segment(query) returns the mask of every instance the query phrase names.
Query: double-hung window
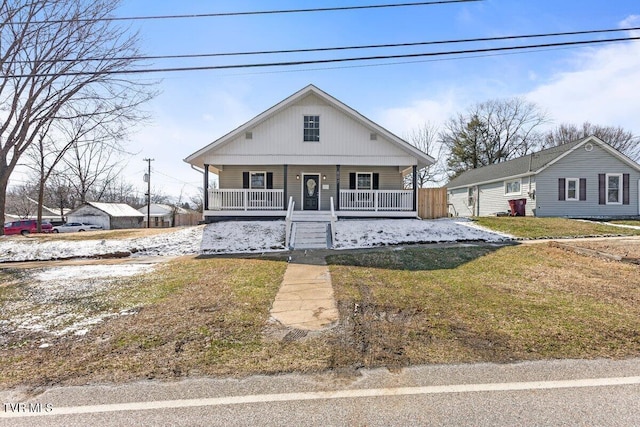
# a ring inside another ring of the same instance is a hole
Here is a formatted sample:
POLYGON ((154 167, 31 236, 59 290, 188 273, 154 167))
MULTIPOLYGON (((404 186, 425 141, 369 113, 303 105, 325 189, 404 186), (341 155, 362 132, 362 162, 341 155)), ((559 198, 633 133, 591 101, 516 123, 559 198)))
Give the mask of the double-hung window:
POLYGON ((505 187, 505 195, 509 196, 512 195, 521 195, 521 182, 520 178, 515 180, 509 181, 505 181, 504 185, 505 187))
POLYGON ((358 172, 356 176, 356 189, 361 190, 371 190, 373 187, 373 180, 372 178, 373 174, 369 172, 361 173, 363 172, 358 172))
POLYGON ((469 187, 467 191, 467 205, 471 207, 472 206, 474 205, 475 197, 474 189, 473 187, 469 187))
POLYGON ((319 116, 315 115, 304 115, 303 141, 308 142, 320 142, 320 133, 319 116))
POLYGON ((622 204, 622 174, 606 174, 606 190, 607 204, 622 204))
POLYGON ((248 188, 255 189, 266 189, 266 172, 250 172, 250 187, 248 188))
POLYGON ((571 201, 575 201, 579 200, 579 180, 575 178, 567 178, 566 181, 566 200, 571 201))

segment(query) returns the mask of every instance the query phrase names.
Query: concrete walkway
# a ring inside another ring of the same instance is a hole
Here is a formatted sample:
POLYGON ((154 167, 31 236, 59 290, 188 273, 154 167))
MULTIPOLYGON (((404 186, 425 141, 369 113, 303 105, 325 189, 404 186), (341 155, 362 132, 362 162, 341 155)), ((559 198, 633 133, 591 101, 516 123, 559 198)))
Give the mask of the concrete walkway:
POLYGON ((306 258, 306 251, 304 254, 296 255, 288 265, 280 288, 271 309, 271 316, 283 325, 291 328, 314 331, 325 329, 331 327, 337 322, 339 317, 332 286, 330 272, 323 257, 306 258))

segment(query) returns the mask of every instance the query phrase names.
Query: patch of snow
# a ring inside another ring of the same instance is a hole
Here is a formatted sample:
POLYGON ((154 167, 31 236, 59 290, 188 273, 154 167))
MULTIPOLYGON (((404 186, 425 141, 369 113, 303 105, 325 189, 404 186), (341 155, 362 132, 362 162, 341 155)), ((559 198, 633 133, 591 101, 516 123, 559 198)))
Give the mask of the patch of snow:
POLYGON ((10 333, 22 330, 56 336, 74 335, 79 336, 85 335, 92 327, 110 317, 134 314, 138 311, 133 308, 119 309, 115 312, 101 303, 101 294, 107 291, 118 278, 147 273, 156 267, 152 264, 126 264, 122 265, 100 265, 68 266, 26 270, 23 278, 24 284, 14 291, 18 293, 9 303, 2 306, 2 314, 4 318, 0 324, 0 333, 10 333))
POLYGON ((175 256, 194 254, 199 253, 204 226, 184 228, 174 232, 132 239, 94 240, 71 241, 67 240, 54 240, 41 242, 36 239, 0 241, 0 262, 21 261, 37 261, 57 259, 92 257, 108 254, 132 252, 136 256, 156 256, 160 255, 175 256))
POLYGON ((49 268, 37 271, 32 277, 41 282, 66 281, 76 280, 90 278, 110 278, 131 276, 147 272, 152 269, 153 265, 147 264, 123 264, 116 268, 112 265, 96 265, 68 266, 49 268))
POLYGON ((430 243, 464 241, 483 241, 492 242, 510 240, 514 237, 509 235, 495 232, 479 226, 467 219, 447 219, 433 220, 404 219, 376 220, 341 220, 336 223, 336 240, 333 245, 337 249, 347 249, 417 243, 430 243))
POLYGON ((277 221, 234 221, 213 223, 206 226, 202 235, 201 253, 205 254, 226 253, 269 252, 285 250, 284 246, 285 234, 285 221, 279 220, 277 221))

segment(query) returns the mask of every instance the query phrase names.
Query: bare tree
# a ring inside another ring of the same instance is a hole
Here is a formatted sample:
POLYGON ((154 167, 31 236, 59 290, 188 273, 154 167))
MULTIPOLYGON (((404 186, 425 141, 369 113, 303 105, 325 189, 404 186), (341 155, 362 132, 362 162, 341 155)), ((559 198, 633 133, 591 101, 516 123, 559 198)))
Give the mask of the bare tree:
POLYGON ((199 186, 199 191, 197 193, 190 195, 190 201, 192 206, 194 206, 194 210, 198 212, 203 212, 204 208, 204 188, 200 187, 199 186))
POLYGON ((118 112, 124 117, 135 114, 140 105, 155 95, 149 85, 120 77, 120 73, 132 70, 138 56, 136 35, 128 35, 127 30, 106 19, 112 14, 119 2, 115 0, 0 0, 0 114, 2 118, 0 125, 0 217, 4 216, 8 181, 23 154, 37 139, 52 128, 52 122, 69 120, 91 111, 118 112))
MULTIPOLYGON (((436 125, 429 123, 425 123, 420 127, 413 129, 406 139, 409 143, 423 152, 428 154, 436 160, 434 164, 420 169, 417 173, 417 184, 419 188, 427 187, 430 183, 434 184, 438 182, 442 179, 444 170, 442 166, 441 157, 442 146, 438 139, 438 129, 436 125)), ((405 187, 409 188, 412 184, 413 180, 413 174, 410 174, 405 177, 405 187)))
POLYGON ((88 193, 92 200, 110 203, 125 203, 137 208, 143 206, 145 198, 136 189, 134 185, 121 178, 117 178, 117 179, 109 181, 103 189, 100 185, 100 198, 93 197, 93 192, 88 193))
POLYGON ((6 198, 7 212, 22 218, 32 218, 37 212, 37 208, 36 204, 32 202, 33 198, 37 196, 37 190, 36 186, 28 184, 17 186, 15 186, 8 190, 6 198))
POLYGON ((513 98, 504 100, 492 100, 474 105, 464 114, 460 114, 446 122, 444 131, 440 135, 440 141, 446 148, 448 152, 448 158, 447 165, 450 178, 466 170, 501 162, 524 155, 540 147, 542 138, 538 130, 547 120, 546 114, 535 105, 521 98, 513 98))
POLYGON ((546 134, 544 138, 544 147, 550 147, 557 146, 590 136, 595 136, 601 139, 622 153, 635 160, 640 160, 640 136, 636 136, 630 131, 626 130, 621 127, 610 126, 594 125, 589 122, 584 122, 580 128, 574 124, 565 123, 560 125, 546 134))
POLYGON ((79 203, 84 203, 89 200, 96 201, 101 201, 112 184, 117 181, 119 174, 123 168, 120 156, 122 152, 120 147, 107 143, 99 138, 93 138, 89 141, 77 142, 72 145, 63 160, 65 165, 64 174, 69 181, 75 197, 79 203))

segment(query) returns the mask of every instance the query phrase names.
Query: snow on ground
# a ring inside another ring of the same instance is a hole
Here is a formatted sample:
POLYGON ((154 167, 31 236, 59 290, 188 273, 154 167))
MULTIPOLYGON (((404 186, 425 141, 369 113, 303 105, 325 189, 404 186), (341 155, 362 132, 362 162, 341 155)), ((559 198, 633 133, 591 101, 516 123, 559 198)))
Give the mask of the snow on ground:
MULTIPOLYGON (((114 307, 105 296, 120 278, 148 273, 154 268, 153 264, 120 264, 106 265, 65 266, 24 270, 17 280, 21 286, 11 287, 10 295, 0 306, 0 347, 7 334, 20 332, 40 334, 42 347, 48 347, 55 337, 86 334, 91 327, 109 317, 134 314, 137 309, 130 307, 114 307)), ((259 252, 284 251, 285 221, 233 221, 186 228, 170 233, 132 239, 73 241, 59 239, 47 241, 35 239, 0 239, 0 262, 89 257, 119 252, 131 252, 133 257, 142 256, 259 252)), ((423 220, 341 220, 336 223, 336 248, 343 249, 417 243, 481 240, 488 241, 508 240, 510 236, 492 232, 463 219, 423 220)))
POLYGON ((335 249, 347 249, 393 245, 401 244, 446 242, 479 240, 484 241, 498 241, 511 240, 512 236, 495 232, 479 226, 468 219, 454 219, 422 220, 415 219, 369 220, 365 221, 357 220, 341 220, 336 223, 336 239, 334 243, 335 249))
POLYGON ((202 254, 223 253, 263 252, 284 250, 285 232, 285 221, 230 221, 228 222, 220 222, 208 225, 203 232, 201 250, 202 254))
POLYGON ((58 239, 42 242, 37 239, 0 239, 0 262, 17 261, 28 261, 90 257, 107 254, 132 252, 134 256, 175 256, 199 253, 204 226, 198 226, 181 229, 175 232, 130 239, 96 240, 88 240, 74 241, 58 239))
POLYGON ((42 347, 48 346, 48 337, 58 337, 68 335, 84 335, 94 325, 109 317, 131 314, 136 311, 131 308, 114 308, 103 295, 112 287, 118 278, 148 273, 154 269, 154 264, 125 264, 123 265, 98 265, 70 266, 25 270, 20 278, 20 286, 13 288, 2 305, 2 314, 0 318, 0 338, 8 333, 27 332, 42 334, 42 347))
MULTIPOLYGON (((131 252, 133 257, 146 256, 176 256, 192 254, 240 253, 284 251, 285 229, 285 221, 230 221, 210 224, 206 226, 189 227, 173 232, 132 239, 71 241, 59 239, 41 242, 36 239, 0 239, 0 262, 43 260, 90 257, 107 254, 131 252)), ((419 220, 415 219, 382 219, 378 220, 341 220, 336 223, 336 249, 344 249, 383 246, 401 244, 464 241, 474 240, 493 241, 507 240, 513 237, 483 228, 466 219, 419 220)))

